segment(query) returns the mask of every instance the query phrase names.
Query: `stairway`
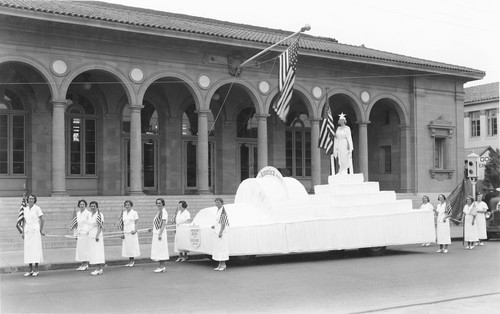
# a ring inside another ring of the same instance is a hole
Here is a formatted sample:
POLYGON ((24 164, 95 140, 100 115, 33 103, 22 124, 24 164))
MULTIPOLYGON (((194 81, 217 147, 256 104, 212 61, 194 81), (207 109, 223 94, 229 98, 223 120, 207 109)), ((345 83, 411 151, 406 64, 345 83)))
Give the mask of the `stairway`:
MULTIPOLYGON (((157 212, 155 201, 158 197, 164 198, 170 219, 174 213, 180 200, 186 201, 192 218, 203 208, 214 206, 214 198, 219 197, 224 199, 225 203, 233 203, 234 195, 170 195, 164 196, 94 196, 84 197, 80 196, 62 197, 38 197, 37 205, 41 207, 44 217, 44 233, 51 235, 57 235, 61 237, 42 237, 43 248, 61 248, 76 247, 76 240, 64 237, 64 235, 73 235, 68 229, 73 215, 73 211, 77 209, 78 200, 84 199, 89 203, 94 200, 98 202, 100 210, 104 217, 104 234, 117 231, 116 224, 122 210, 124 201, 130 199, 134 204, 133 209, 138 212, 139 218, 137 229, 151 228, 153 219, 157 212)), ((23 240, 15 227, 21 203, 21 197, 0 197, 0 207, 2 214, 0 218, 0 251, 8 251, 23 250, 23 240)), ((151 233, 139 233, 139 240, 141 244, 151 244, 151 233)), ((120 237, 105 238, 105 245, 120 245, 121 241, 120 237)), ((168 231, 168 241, 173 242, 174 231, 168 231)))

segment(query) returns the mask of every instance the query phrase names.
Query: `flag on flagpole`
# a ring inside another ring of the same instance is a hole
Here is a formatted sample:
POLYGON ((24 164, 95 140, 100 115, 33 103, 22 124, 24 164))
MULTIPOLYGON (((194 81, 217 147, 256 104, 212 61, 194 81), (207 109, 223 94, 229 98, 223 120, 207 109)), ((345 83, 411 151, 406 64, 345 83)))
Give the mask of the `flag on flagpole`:
POLYGON ((446 214, 450 216, 450 220, 457 225, 461 223, 463 211, 466 202, 466 198, 468 194, 467 188, 466 179, 463 180, 450 194, 447 198, 446 214))
POLYGON ((295 42, 280 55, 279 59, 280 63, 278 83, 280 94, 278 101, 273 105, 274 109, 281 120, 285 121, 288 114, 289 108, 289 102, 291 99, 293 92, 293 87, 295 79, 296 66, 298 59, 299 38, 295 42))
POLYGON ((333 153, 334 139, 335 132, 334 131, 334 126, 333 117, 327 100, 324 107, 326 107, 323 118, 321 127, 320 129, 319 148, 325 149, 326 154, 330 155, 333 153))
POLYGON ((24 227, 23 225, 25 220, 24 215, 24 206, 25 208, 27 204, 26 201, 26 195, 27 194, 23 193, 23 197, 20 209, 17 220, 16 225, 17 230, 18 230, 22 235, 24 227))

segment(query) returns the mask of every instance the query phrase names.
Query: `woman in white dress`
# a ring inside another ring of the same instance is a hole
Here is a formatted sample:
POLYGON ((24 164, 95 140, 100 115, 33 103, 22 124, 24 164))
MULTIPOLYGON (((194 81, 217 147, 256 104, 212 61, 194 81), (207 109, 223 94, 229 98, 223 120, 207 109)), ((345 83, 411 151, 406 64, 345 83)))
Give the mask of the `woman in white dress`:
POLYGON ((215 203, 217 210, 215 221, 215 224, 211 228, 215 231, 214 235, 213 250, 212 256, 213 260, 218 261, 218 266, 213 270, 218 271, 223 271, 226 269, 226 265, 225 261, 229 260, 228 236, 229 226, 229 222, 226 211, 223 205, 224 203, 221 198, 216 198, 215 203))
POLYGON ((348 168, 351 175, 353 173, 352 160, 353 143, 350 128, 346 125, 346 121, 345 114, 341 113, 339 116, 338 125, 337 129, 335 133, 334 150, 334 157, 338 159, 339 166, 339 170, 337 174, 348 174, 348 168))
POLYGON ((437 237, 436 243, 440 245, 440 249, 436 253, 448 253, 448 245, 451 244, 451 237, 449 221, 449 214, 446 209, 447 205, 446 198, 442 193, 438 197, 439 204, 436 207, 435 211, 437 215, 436 221, 437 237))
POLYGON ((165 228, 168 220, 168 213, 165 207, 165 200, 161 198, 156 199, 156 204, 158 211, 154 219, 153 224, 152 232, 153 232, 151 248, 151 259, 155 261, 159 261, 159 266, 153 271, 156 273, 160 273, 165 272, 165 261, 169 259, 169 255, 167 237, 167 233, 165 228))
POLYGON ((23 214, 24 218, 22 224, 22 237, 24 240, 24 263, 29 264, 29 271, 24 274, 25 277, 31 276, 36 277, 39 273, 39 263, 43 262, 43 256, 41 236, 45 235, 43 232, 44 223, 43 214, 41 208, 36 203, 38 198, 33 194, 29 194, 27 197, 27 206, 23 206, 23 214), (34 269, 32 268, 34 263, 34 269))
POLYGON ((89 242, 90 220, 91 214, 89 210, 87 210, 87 202, 83 199, 78 201, 78 206, 79 210, 75 213, 76 217, 76 223, 75 236, 77 237, 76 252, 75 260, 82 263, 77 269, 79 271, 83 271, 88 269, 89 265, 89 242))
POLYGON ((124 266, 129 267, 133 267, 135 262, 134 258, 140 256, 140 249, 138 236, 137 231, 138 214, 133 208, 133 202, 130 200, 126 200, 124 203, 125 210, 122 212, 123 226, 122 249, 122 257, 129 257, 129 263, 124 266))
MULTIPOLYGON (((435 210, 432 204, 431 204, 428 196, 424 195, 422 198, 422 203, 420 207, 421 210, 430 210, 434 211, 435 210)), ((431 244, 429 243, 422 243, 421 246, 428 246, 431 244)))
MULTIPOLYGON (((177 207, 174 220, 173 222, 176 226, 176 227, 182 224, 186 224, 191 222, 191 217, 189 212, 187 209, 188 204, 184 201, 179 201, 178 207, 177 207)), ((182 262, 187 261, 188 257, 187 255, 188 251, 179 251, 177 247, 177 231, 175 235, 174 246, 174 252, 179 253, 179 256, 175 262, 182 262)))
POLYGON ((104 218, 98 207, 98 203, 95 201, 91 201, 89 206, 91 211, 89 235, 89 260, 90 264, 95 264, 96 268, 91 274, 95 276, 103 274, 103 270, 102 266, 105 262, 104 245, 102 229, 103 229, 104 218))
POLYGON ((484 244, 482 240, 486 240, 487 238, 486 217, 485 215, 488 210, 488 208, 487 204, 483 201, 482 202, 483 196, 484 195, 478 194, 476 197, 476 201, 475 203, 477 211, 476 221, 478 232, 478 236, 479 240, 477 243, 477 245, 483 246, 484 244))
POLYGON ((463 208, 464 218, 464 241, 467 241, 468 244, 466 249, 474 250, 474 243, 479 241, 478 235, 478 231, 476 223, 475 224, 477 213, 477 209, 475 205, 474 200, 470 195, 466 199, 466 203, 463 208))

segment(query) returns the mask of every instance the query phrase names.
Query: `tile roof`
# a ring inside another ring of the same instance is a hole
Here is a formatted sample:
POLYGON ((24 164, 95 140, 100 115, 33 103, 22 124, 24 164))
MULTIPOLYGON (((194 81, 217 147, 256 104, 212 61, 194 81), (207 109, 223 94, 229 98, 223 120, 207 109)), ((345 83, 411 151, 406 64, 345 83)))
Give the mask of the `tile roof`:
POLYGON ((494 100, 499 100, 499 82, 492 83, 474 86, 464 88, 465 95, 464 104, 494 100))
MULTIPOLYGON (((65 18, 68 23, 68 17, 78 23, 84 21, 89 25, 96 27, 102 27, 103 22, 134 27, 139 29, 167 31, 171 34, 191 34, 202 35, 197 38, 212 38, 220 42, 220 38, 272 45, 280 40, 293 33, 285 31, 185 15, 126 6, 97 1, 88 2, 82 1, 52 1, 30 0, 0 0, 0 14, 15 14, 30 18, 35 18, 56 20, 56 17, 65 18)), ((338 43, 336 39, 306 35, 301 36, 300 48, 312 53, 317 52, 321 57, 343 59, 354 62, 373 63, 419 70, 442 72, 476 79, 484 77, 486 72, 470 68, 405 56, 364 47, 338 43)))

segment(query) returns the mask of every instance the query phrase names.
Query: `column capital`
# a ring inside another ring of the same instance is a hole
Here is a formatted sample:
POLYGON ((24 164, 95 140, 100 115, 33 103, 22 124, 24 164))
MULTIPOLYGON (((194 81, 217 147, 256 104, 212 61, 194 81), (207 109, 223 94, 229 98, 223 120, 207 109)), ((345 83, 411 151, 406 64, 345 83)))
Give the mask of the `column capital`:
POLYGON ((270 117, 271 115, 267 113, 260 113, 262 114, 257 114, 254 116, 258 119, 266 119, 270 117))
POLYGON ((208 115, 206 114, 211 113, 211 110, 201 109, 196 111, 198 115, 208 115))
POLYGON ((356 121, 355 123, 359 125, 360 126, 366 126, 372 122, 370 121, 356 121))
POLYGON ((309 118, 309 121, 312 123, 318 123, 324 119, 320 118, 309 118))
POLYGON ((73 104, 72 100, 68 99, 53 99, 49 102, 51 103, 53 107, 57 107, 61 108, 61 107, 65 109, 66 107, 71 105, 72 104, 73 104))
POLYGON ((401 131, 409 131, 411 129, 411 125, 400 125, 399 127, 401 131))

